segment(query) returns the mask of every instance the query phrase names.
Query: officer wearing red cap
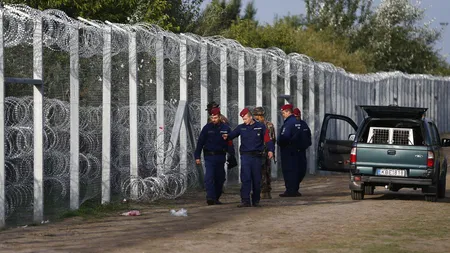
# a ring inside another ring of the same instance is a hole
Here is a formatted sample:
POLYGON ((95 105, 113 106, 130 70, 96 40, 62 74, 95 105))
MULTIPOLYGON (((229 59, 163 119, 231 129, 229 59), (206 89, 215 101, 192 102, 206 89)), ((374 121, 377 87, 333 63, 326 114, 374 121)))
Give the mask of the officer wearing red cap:
MULTIPOLYGON (((244 108, 240 113, 244 123, 237 126, 231 133, 223 135, 224 139, 232 140, 240 135, 241 141, 240 151, 241 157, 241 202, 237 207, 260 207, 261 179, 261 171, 262 163, 266 158, 264 155, 265 143, 264 138, 266 131, 265 125, 254 120, 251 113, 248 108, 244 108), (252 192, 252 196, 250 198, 250 192, 252 192)), ((268 151, 267 157, 272 158, 274 150, 274 143, 270 140, 266 143, 268 151)))
POLYGON ((299 109, 300 108, 294 108, 293 111, 293 113, 297 120, 301 120, 301 113, 299 109))
POLYGON ((286 104, 281 107, 281 112, 284 119, 284 123, 281 129, 278 140, 278 144, 280 148, 282 166, 282 170, 286 188, 285 192, 279 195, 281 197, 296 197, 301 196, 299 189, 300 182, 302 181, 306 173, 306 150, 311 144, 311 134, 308 125, 303 120, 297 120, 293 113, 293 106, 290 104, 286 104))
MULTIPOLYGON (((219 108, 219 103, 218 105, 215 101, 211 101, 211 102, 207 104, 207 108, 205 109, 208 113, 208 115, 211 115, 211 112, 213 108, 219 108)), ((224 115, 220 114, 220 121, 225 124, 228 124, 229 122, 228 120, 224 115)))
POLYGON ((228 125, 221 122, 220 117, 220 109, 216 107, 211 109, 210 114, 210 122, 203 127, 199 137, 194 155, 197 165, 201 164, 200 158, 202 150, 204 155, 205 165, 206 170, 204 180, 206 191, 206 199, 208 205, 222 204, 219 200, 222 194, 223 185, 225 181, 225 172, 224 165, 226 161, 226 152, 232 152, 234 158, 234 148, 233 143, 223 139, 222 135, 227 134, 232 130, 228 125))

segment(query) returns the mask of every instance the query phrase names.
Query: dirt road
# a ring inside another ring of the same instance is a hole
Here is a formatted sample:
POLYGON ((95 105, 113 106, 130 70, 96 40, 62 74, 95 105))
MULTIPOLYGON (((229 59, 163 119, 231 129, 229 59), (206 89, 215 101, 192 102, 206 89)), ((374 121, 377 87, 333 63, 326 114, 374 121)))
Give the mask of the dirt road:
MULTIPOLYGON (((362 201, 352 201, 348 187, 348 175, 307 177, 301 190, 304 196, 297 198, 281 198, 275 195, 273 200, 264 200, 262 208, 236 208, 239 201, 237 186, 227 188, 223 200, 226 204, 219 206, 206 206, 203 192, 189 193, 179 199, 141 206, 142 216, 128 217, 116 215, 99 220, 89 221, 77 218, 35 227, 15 228, 0 232, 0 252, 228 252, 402 252, 448 252, 450 248, 450 198, 446 198, 437 203, 425 202, 420 191, 402 190, 396 193, 376 188, 374 196, 368 196, 362 201), (188 210, 188 217, 171 217, 168 210, 184 208, 188 210)), ((283 182, 274 182, 274 193, 279 193, 283 190, 283 182)))

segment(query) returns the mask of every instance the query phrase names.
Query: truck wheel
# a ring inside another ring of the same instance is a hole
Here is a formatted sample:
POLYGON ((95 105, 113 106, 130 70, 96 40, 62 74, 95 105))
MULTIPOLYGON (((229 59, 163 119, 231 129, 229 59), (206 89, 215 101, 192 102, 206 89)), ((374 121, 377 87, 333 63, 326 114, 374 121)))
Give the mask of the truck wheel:
POLYGON ((437 200, 437 194, 432 194, 434 195, 425 195, 425 200, 428 202, 436 202, 437 200))
POLYGON ((438 187, 438 196, 436 197, 441 198, 445 198, 446 190, 446 177, 444 176, 443 178, 439 180, 438 187))
POLYGON ((369 186, 364 186, 364 193, 368 195, 373 195, 374 193, 375 186, 373 186, 367 185, 369 186))
POLYGON ((364 191, 356 191, 352 190, 351 192, 351 196, 352 200, 363 200, 364 198, 364 191))

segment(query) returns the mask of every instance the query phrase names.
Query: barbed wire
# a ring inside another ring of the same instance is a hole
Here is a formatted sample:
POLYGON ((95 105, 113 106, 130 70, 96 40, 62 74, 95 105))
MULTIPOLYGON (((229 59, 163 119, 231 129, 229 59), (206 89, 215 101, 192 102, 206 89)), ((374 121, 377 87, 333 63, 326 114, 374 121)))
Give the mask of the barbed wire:
MULTIPOLYGON (((192 155, 188 155, 189 160, 186 172, 179 172, 179 147, 170 143, 170 130, 174 121, 177 106, 166 102, 165 110, 166 124, 164 132, 166 140, 164 145, 157 145, 158 135, 156 127, 156 101, 148 101, 138 109, 139 169, 139 175, 144 175, 137 178, 130 178, 129 165, 129 106, 114 106, 112 112, 115 124, 111 135, 112 143, 117 145, 112 149, 111 174, 111 187, 119 192, 122 196, 130 198, 130 188, 137 187, 136 201, 151 201, 163 198, 175 198, 181 195, 190 187, 196 187, 199 183, 199 176, 194 164, 192 155), (156 164, 158 154, 165 156, 165 164, 156 164), (157 150, 157 146, 164 146, 164 151, 157 150), (158 175, 160 169, 164 169, 164 174, 158 175)), ((21 208, 31 204, 33 199, 33 139, 34 135, 33 122, 33 97, 6 97, 5 102, 5 122, 6 194, 7 216, 11 215, 16 208, 21 208)), ((69 130, 70 114, 70 106, 68 102, 55 99, 44 99, 44 180, 46 187, 46 194, 50 194, 54 201, 62 200, 68 197, 70 184, 69 180, 70 170, 70 134, 69 130)), ((102 107, 80 107, 80 121, 79 140, 80 158, 79 162, 80 174, 81 203, 100 195, 101 191, 102 164, 101 160, 102 140, 102 107)), ((194 129, 196 133, 200 131, 200 120, 198 113, 200 105, 197 101, 189 105, 189 109, 194 129)), ((188 150, 194 148, 191 143, 188 150)))

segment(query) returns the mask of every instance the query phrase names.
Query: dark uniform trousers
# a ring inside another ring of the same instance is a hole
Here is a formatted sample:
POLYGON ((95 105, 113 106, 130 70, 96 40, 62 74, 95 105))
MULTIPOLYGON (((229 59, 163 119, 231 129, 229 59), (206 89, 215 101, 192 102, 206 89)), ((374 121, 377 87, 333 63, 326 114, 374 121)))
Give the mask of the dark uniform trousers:
POLYGON ((261 170, 263 158, 262 156, 253 155, 245 154, 241 154, 241 171, 240 175, 241 179, 241 197, 242 203, 253 203, 251 204, 259 203, 260 199, 261 187, 261 170), (250 199, 250 193, 252 191, 251 201, 250 199))
POLYGON ((204 155, 205 165, 206 171, 204 180, 206 191, 206 198, 209 200, 218 200, 222 194, 222 190, 225 179, 225 171, 224 166, 226 158, 225 154, 218 155, 204 155))
POLYGON ((296 194, 299 190, 299 186, 306 174, 306 152, 297 150, 287 147, 280 152, 281 154, 282 170, 285 183, 286 191, 289 194, 296 194))

